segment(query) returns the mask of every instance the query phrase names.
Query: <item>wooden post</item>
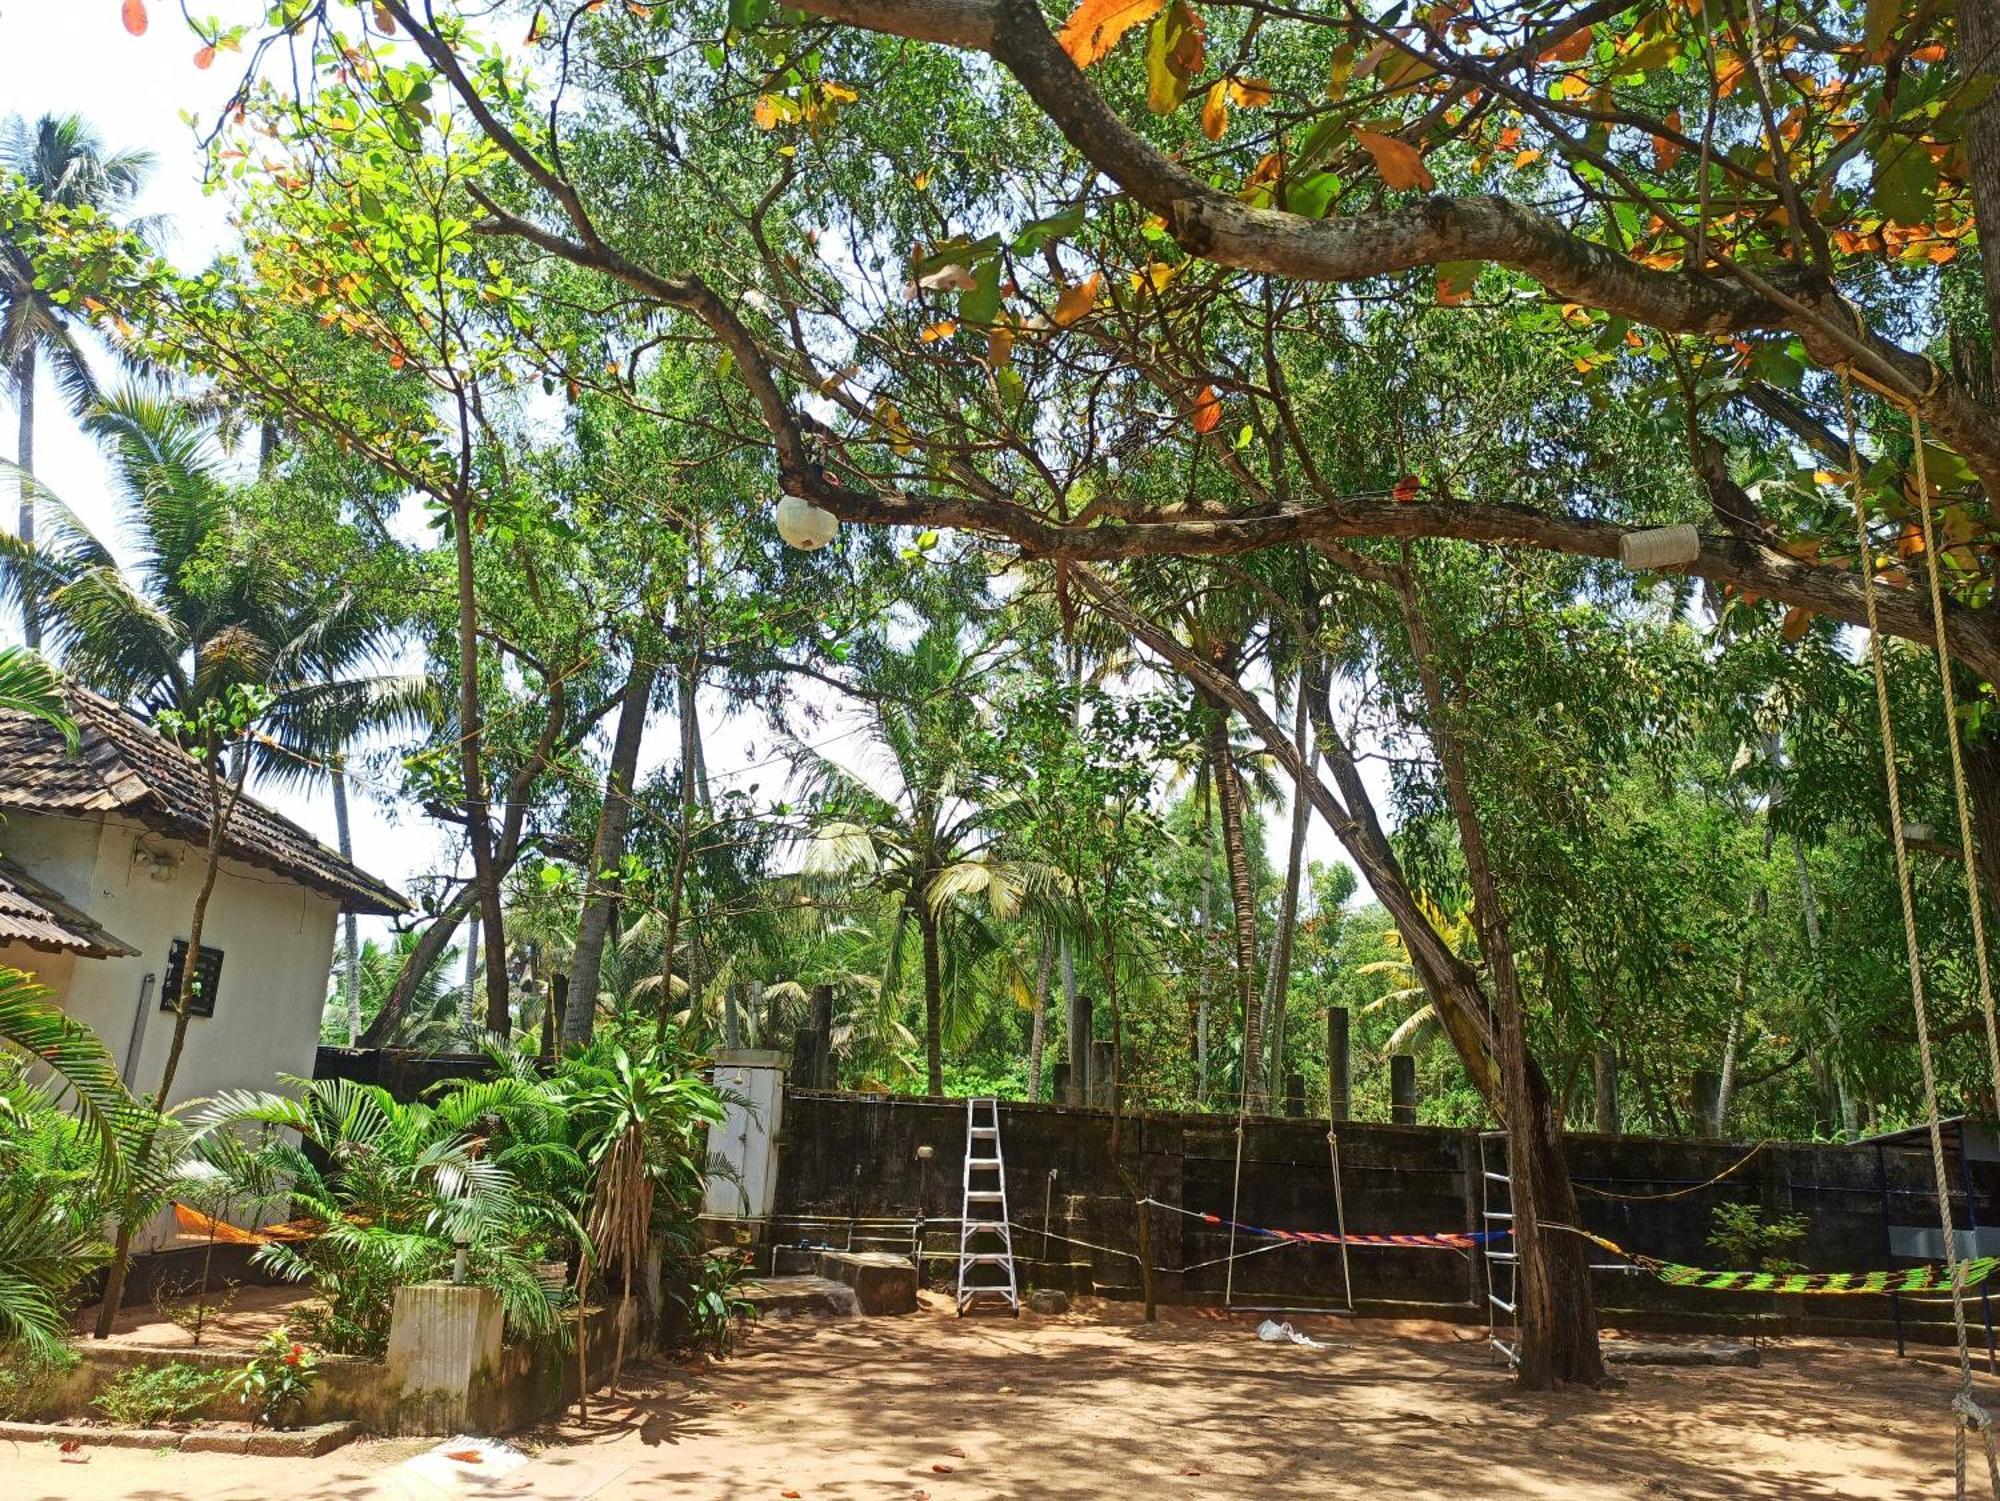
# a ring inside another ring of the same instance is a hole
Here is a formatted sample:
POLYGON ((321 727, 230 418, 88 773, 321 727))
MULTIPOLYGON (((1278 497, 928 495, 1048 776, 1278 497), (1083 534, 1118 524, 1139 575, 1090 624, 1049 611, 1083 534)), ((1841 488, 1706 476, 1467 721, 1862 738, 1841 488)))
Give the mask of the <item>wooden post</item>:
POLYGON ((1330 1006, 1327 1015, 1327 1058, 1329 1120, 1336 1122, 1351 1119, 1351 1090, 1349 1024, 1349 1012, 1344 1006, 1330 1006))
POLYGON ((1390 1057, 1391 1118, 1393 1124, 1414 1126, 1417 1122, 1417 1102, 1416 1061, 1413 1055, 1397 1054, 1390 1057))

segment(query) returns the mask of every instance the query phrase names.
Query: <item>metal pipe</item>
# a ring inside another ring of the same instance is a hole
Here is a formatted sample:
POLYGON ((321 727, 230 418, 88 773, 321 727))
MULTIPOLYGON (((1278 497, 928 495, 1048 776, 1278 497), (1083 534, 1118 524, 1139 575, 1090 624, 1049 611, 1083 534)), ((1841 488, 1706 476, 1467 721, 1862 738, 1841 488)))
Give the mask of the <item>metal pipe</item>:
POLYGON ((143 975, 126 1055, 121 1071, 122 1079, 128 1091, 132 1088, 148 1019, 152 992, 157 980, 156 973, 150 971, 143 975))

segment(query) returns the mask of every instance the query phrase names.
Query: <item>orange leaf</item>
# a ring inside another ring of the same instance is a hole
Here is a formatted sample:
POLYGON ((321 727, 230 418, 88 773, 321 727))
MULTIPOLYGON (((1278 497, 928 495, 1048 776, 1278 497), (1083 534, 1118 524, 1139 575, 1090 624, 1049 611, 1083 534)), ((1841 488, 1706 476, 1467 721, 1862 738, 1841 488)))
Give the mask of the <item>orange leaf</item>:
POLYGON ((386 5, 379 0, 375 0, 373 7, 375 26, 386 34, 393 35, 397 29, 395 18, 386 5))
POLYGON ((205 46, 198 50, 193 59, 195 67, 200 70, 206 70, 214 63, 216 56, 216 48, 211 45, 205 46))
POLYGON ((952 1466, 940 1463, 935 1463, 931 1466, 932 1472, 942 1475, 948 1475, 954 1472, 954 1467, 952 1466))
POLYGON ((1585 27, 1572 33, 1539 55, 1538 62, 1573 62, 1582 59, 1590 49, 1594 39, 1593 28, 1585 27))
POLYGON ((996 326, 989 330, 987 363, 990 368, 996 370, 1007 366, 1011 363, 1014 335, 1010 329, 996 326))
POLYGON ((1356 128, 1352 133, 1354 139, 1368 151, 1385 183, 1393 189, 1418 189, 1429 191, 1435 187, 1435 181, 1424 162, 1418 148, 1395 137, 1356 128))
POLYGON ((1094 273, 1082 282, 1065 288, 1060 295, 1053 316, 1053 321, 1059 326, 1068 327, 1089 314, 1096 301, 1101 283, 1101 274, 1094 273))
POLYGON ((1415 476, 1406 474, 1397 482, 1392 491, 1392 498, 1399 503, 1411 503, 1417 499, 1421 490, 1421 483, 1415 476))
POLYGON ((471 1464, 484 1463, 484 1457, 480 1450, 474 1449, 447 1451, 444 1457, 459 1462, 471 1464))
POLYGON ((1517 126, 1510 126, 1501 131, 1497 139, 1498 148, 1504 150, 1512 150, 1519 147, 1522 137, 1522 129, 1517 126))
POLYGON ((121 18, 125 29, 133 36, 143 35, 148 27, 148 14, 144 0, 123 0, 121 18))
POLYGON ((796 1501, 800 1496, 800 1492, 794 1489, 788 1489, 781 1492, 781 1497, 786 1498, 786 1501, 796 1501))
POLYGON ((1197 434, 1207 434, 1216 428, 1222 416, 1222 404, 1212 386, 1204 386, 1195 401, 1192 417, 1192 426, 1197 434))
POLYGON ((1230 96, 1237 105, 1244 108, 1258 108, 1270 104, 1274 91, 1272 84, 1265 79, 1229 79, 1228 87, 1230 96))
POLYGON ((933 324, 923 329, 919 335, 920 341, 926 343, 934 342, 947 337, 956 332, 958 326, 955 321, 945 320, 933 324))
POLYGON ((1226 80, 1219 80, 1206 91, 1200 114, 1201 128, 1205 136, 1212 141, 1220 140, 1227 130, 1228 118, 1228 85, 1226 80))
POLYGON ((1543 152, 1538 148, 1530 148, 1522 151, 1514 158, 1513 165, 1515 170, 1523 170, 1528 166, 1541 159, 1543 152))
POLYGON ((1782 638, 1789 642, 1796 642, 1805 634, 1809 626, 1814 612, 1804 607, 1795 606, 1787 610, 1780 627, 1782 638))
POLYGON ((1058 42, 1077 67, 1085 69, 1108 55, 1125 33, 1150 19, 1163 8, 1165 0, 1081 0, 1058 33, 1058 42))

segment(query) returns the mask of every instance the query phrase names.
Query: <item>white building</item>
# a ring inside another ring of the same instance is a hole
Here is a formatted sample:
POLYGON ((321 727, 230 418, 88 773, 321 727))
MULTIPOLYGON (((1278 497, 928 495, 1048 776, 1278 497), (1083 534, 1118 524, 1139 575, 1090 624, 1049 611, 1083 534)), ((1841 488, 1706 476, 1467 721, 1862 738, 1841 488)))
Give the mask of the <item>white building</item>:
MULTIPOLYGON (((157 1089, 169 1048, 192 908, 205 872, 210 803, 203 766, 126 711, 75 687, 68 695, 82 744, 71 754, 58 730, 26 714, 0 711, 0 966, 27 971, 52 990, 65 1010, 98 1032, 135 1094, 157 1089)), ((314 839, 307 831, 246 796, 235 809, 202 932, 203 979, 169 1105, 232 1088, 273 1088, 278 1074, 312 1075, 339 914, 344 911, 390 915, 409 910, 401 895, 314 839)))

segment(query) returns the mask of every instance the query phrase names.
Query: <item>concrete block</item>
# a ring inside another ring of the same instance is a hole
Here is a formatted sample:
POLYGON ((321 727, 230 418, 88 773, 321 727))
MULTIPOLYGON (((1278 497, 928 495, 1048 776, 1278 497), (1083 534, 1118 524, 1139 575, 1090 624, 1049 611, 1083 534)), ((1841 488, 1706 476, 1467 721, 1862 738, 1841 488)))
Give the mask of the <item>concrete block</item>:
POLYGON ((915 1312, 917 1308, 917 1274, 915 1266, 907 1256, 884 1252, 845 1252, 827 1251, 820 1254, 820 1274, 853 1287, 862 1314, 874 1316, 915 1312))
POLYGON ((1038 1315, 1051 1316, 1066 1314, 1069 1310, 1069 1300, 1067 1294, 1059 1290, 1039 1287, 1029 1293, 1026 1300, 1029 1311, 1038 1315))
POLYGON ((404 1406, 422 1408, 425 1432, 452 1432, 468 1427, 476 1388, 494 1381, 500 1373, 505 1314, 497 1293, 486 1287, 435 1282, 399 1287, 395 1294, 386 1360, 391 1388, 399 1390, 404 1406))
POLYGON ((1761 1352, 1755 1346, 1720 1340, 1690 1343, 1607 1341, 1603 1347, 1604 1359, 1610 1364, 1649 1365, 1681 1367, 1702 1366, 1755 1367, 1761 1365, 1761 1352))
POLYGON ((737 1290, 738 1296, 751 1304, 760 1318, 788 1318, 804 1316, 847 1318, 859 1316, 860 1309, 855 1289, 845 1283, 823 1277, 799 1275, 770 1277, 743 1284, 737 1290))

